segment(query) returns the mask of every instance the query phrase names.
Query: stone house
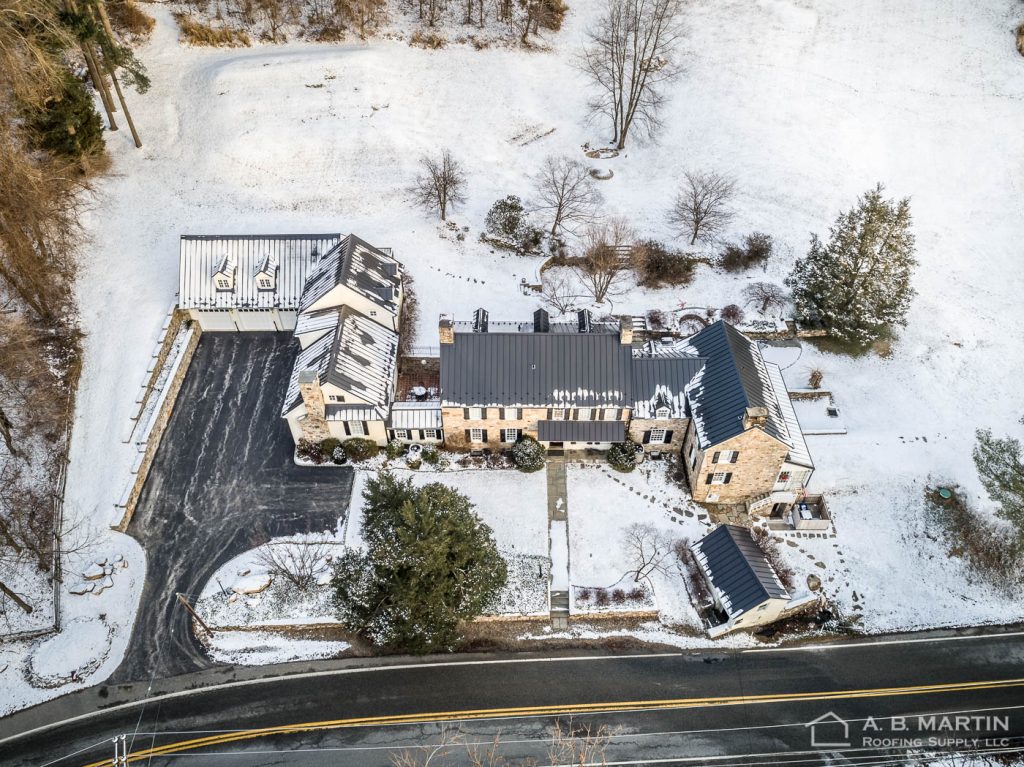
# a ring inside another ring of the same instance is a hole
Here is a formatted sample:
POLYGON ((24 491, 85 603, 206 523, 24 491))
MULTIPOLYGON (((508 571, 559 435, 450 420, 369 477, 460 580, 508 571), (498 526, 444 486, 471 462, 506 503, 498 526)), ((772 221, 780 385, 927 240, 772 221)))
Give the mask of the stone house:
POLYGON ((690 547, 712 597, 714 620, 709 621, 708 632, 711 637, 717 637, 732 631, 767 625, 805 609, 818 601, 813 594, 791 595, 754 539, 749 528, 732 525, 721 525, 690 547))
POLYGON ((472 321, 456 321, 443 315, 439 324, 440 356, 440 409, 446 445, 452 449, 497 450, 509 447, 526 434, 552 449, 605 450, 629 436, 649 451, 677 450, 687 429, 685 389, 704 363, 691 353, 653 354, 641 344, 634 344, 631 320, 597 322, 588 311, 578 312, 575 322, 551 322, 547 312, 539 308, 530 322, 491 322, 485 309, 478 309, 472 321))
POLYGON ((682 463, 685 467, 694 499, 699 502, 713 504, 745 504, 750 512, 771 513, 775 508, 790 507, 801 496, 814 468, 813 463, 779 368, 764 360, 758 345, 728 323, 718 321, 687 340, 680 349, 707 360, 688 388, 686 395, 690 419, 682 445, 682 463))

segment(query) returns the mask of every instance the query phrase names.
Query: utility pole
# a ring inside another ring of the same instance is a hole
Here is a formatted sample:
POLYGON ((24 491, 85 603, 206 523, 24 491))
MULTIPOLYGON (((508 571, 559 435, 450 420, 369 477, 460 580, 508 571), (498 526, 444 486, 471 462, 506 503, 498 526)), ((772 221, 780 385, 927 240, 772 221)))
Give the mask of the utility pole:
POLYGON ((178 592, 176 596, 179 601, 206 632, 212 636, 213 631, 200 617, 189 602, 184 594, 178 592))

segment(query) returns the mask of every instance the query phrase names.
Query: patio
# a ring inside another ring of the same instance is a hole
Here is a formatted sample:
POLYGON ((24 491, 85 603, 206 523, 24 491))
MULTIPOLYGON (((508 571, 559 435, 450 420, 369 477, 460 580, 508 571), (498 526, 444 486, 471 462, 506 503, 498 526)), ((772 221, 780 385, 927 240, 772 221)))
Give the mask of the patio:
POLYGON ((816 495, 808 495, 792 504, 779 503, 775 504, 767 520, 769 529, 780 531, 794 530, 799 531, 825 531, 831 529, 832 523, 825 499, 821 494, 816 495))
POLYGON ((396 387, 395 402, 423 402, 438 401, 440 397, 440 361, 438 357, 403 357, 400 362, 399 371, 396 387))

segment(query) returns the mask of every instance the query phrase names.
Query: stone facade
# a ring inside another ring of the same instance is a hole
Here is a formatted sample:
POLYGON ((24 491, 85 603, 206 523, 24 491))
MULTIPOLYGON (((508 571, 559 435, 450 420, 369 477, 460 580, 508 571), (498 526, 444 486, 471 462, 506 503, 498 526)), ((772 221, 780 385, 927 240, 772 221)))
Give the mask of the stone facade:
POLYGON ((318 443, 331 436, 331 432, 325 417, 326 413, 326 405, 323 392, 320 385, 319 377, 315 371, 300 371, 299 376, 299 387, 305 410, 305 414, 299 417, 299 424, 301 428, 302 438, 308 441, 318 443))
POLYGON ((660 451, 677 453, 684 442, 689 422, 688 418, 652 419, 633 418, 628 424, 628 436, 632 441, 642 444, 645 451, 660 451), (661 443, 649 443, 650 433, 657 429, 666 429, 666 440, 661 443))
POLYGON ((768 435, 758 426, 752 426, 737 436, 701 451, 697 445, 695 431, 691 424, 683 444, 682 460, 686 467, 694 500, 701 503, 738 504, 772 491, 790 449, 785 444, 768 435), (727 483, 712 484, 707 479, 717 473, 727 475, 727 483), (725 462, 721 454, 727 451, 736 451, 735 461, 725 462), (716 453, 720 460, 715 462, 716 453))
MULTIPOLYGON (((536 439, 538 435, 538 421, 551 419, 552 408, 529 407, 521 408, 511 408, 495 407, 481 408, 484 418, 466 419, 466 408, 449 406, 441 408, 445 447, 454 450, 472 450, 485 449, 498 450, 511 447, 511 443, 502 442, 502 430, 514 428, 536 439), (467 437, 467 431, 473 429, 483 429, 486 433, 485 442, 471 442, 467 437)), ((615 409, 620 411, 618 420, 628 422, 630 409, 615 409)), ((573 420, 573 408, 565 409, 566 420, 573 420)), ((602 412, 603 409, 593 408, 592 412, 602 412)))

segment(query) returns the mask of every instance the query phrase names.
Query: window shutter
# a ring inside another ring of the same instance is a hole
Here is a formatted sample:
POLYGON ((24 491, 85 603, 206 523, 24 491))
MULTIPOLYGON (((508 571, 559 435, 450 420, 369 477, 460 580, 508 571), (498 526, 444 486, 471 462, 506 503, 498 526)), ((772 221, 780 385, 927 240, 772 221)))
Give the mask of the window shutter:
POLYGON ((729 472, 725 474, 724 480, 724 484, 729 484, 731 480, 732 474, 733 473, 729 472))
POLYGON ((362 428, 364 436, 368 437, 369 433, 368 422, 364 421, 362 421, 362 428))
POLYGON ((731 462, 733 464, 737 463, 739 453, 737 452, 739 451, 733 451, 731 462))
POLYGON ((643 431, 642 442, 644 444, 649 444, 651 435, 651 431, 649 430, 644 432, 643 431))
POLYGON ((468 444, 472 442, 471 431, 472 430, 466 429, 465 432, 465 440, 468 444))
POLYGON ((516 441, 518 442, 521 438, 523 433, 522 429, 516 429, 516 441))
POLYGON ((664 441, 665 444, 670 444, 672 441, 673 432, 671 431, 666 431, 664 441))
POLYGON ((546 420, 552 420, 553 413, 553 409, 551 408, 547 408, 546 413, 546 420))
POLYGON ((464 408, 463 409, 463 416, 464 420, 469 420, 470 416, 470 411, 468 407, 464 408))
POLYGON ((486 429, 482 429, 482 440, 485 444, 488 440, 488 434, 486 429))
POLYGON ((713 473, 708 473, 706 476, 705 484, 709 486, 712 482, 713 477, 713 473))
POLYGON ((348 436, 352 433, 351 432, 347 421, 342 421, 345 435, 348 436))
POLYGON ((719 461, 720 453, 721 455, 720 451, 715 451, 713 454, 712 459, 712 463, 717 464, 719 461))
POLYGON ((516 420, 522 420, 523 418, 523 409, 521 408, 516 408, 516 420))

